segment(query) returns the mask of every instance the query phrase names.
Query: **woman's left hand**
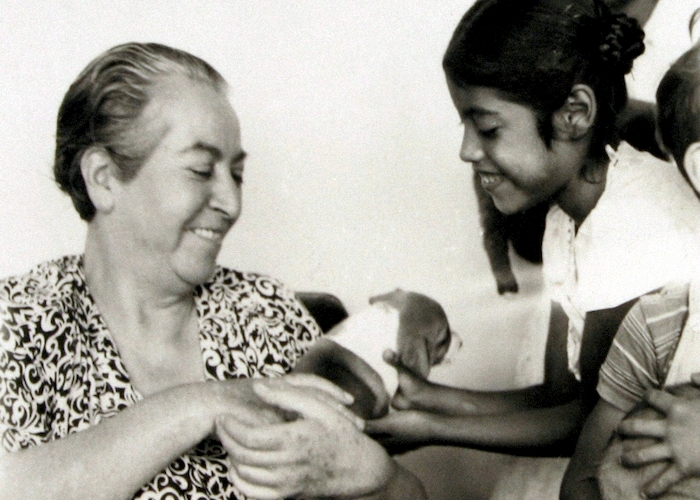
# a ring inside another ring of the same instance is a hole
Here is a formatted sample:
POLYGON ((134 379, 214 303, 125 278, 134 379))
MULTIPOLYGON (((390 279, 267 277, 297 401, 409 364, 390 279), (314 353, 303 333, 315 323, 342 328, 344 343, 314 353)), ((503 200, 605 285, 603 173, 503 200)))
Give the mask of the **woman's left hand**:
POLYGON ((663 391, 651 390, 645 398, 649 404, 665 414, 667 418, 659 420, 648 420, 631 418, 622 422, 618 429, 622 435, 637 437, 649 437, 658 440, 649 446, 626 450, 622 457, 623 465, 637 467, 660 461, 671 461, 670 465, 658 476, 644 487, 644 491, 649 498, 658 497, 672 486, 687 477, 700 475, 700 400, 691 400, 675 396, 663 391))
POLYGON ((319 395, 315 390, 286 383, 283 378, 256 381, 255 392, 263 401, 299 416, 296 420, 273 425, 251 426, 236 420, 234 414, 217 418, 217 435, 229 454, 231 479, 239 490, 248 496, 264 500, 303 495, 312 496, 340 496, 347 497, 367 495, 384 488, 396 473, 396 465, 380 445, 362 433, 362 422, 340 404, 319 395))

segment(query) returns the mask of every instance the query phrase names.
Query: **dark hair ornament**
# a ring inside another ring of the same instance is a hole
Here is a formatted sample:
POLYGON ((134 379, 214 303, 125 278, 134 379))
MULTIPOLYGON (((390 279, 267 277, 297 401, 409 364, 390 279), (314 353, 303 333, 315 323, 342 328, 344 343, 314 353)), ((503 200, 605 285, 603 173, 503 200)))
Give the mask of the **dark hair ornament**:
POLYGON ((601 41, 599 48, 601 58, 604 63, 612 68, 616 68, 626 74, 630 72, 634 59, 644 52, 644 32, 636 20, 624 14, 611 14, 602 18, 601 41))

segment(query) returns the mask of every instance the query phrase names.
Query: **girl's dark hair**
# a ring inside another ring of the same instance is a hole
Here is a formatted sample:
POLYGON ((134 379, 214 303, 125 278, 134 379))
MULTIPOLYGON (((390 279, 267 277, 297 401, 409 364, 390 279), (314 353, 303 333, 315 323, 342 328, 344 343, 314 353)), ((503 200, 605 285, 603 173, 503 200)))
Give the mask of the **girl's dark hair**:
POLYGON ((605 144, 616 144, 615 119, 628 100, 624 77, 630 70, 634 59, 644 51, 644 34, 637 21, 623 14, 613 15, 600 0, 478 0, 457 26, 444 56, 443 67, 448 78, 458 86, 476 85, 498 89, 509 100, 529 107, 536 113, 540 135, 549 147, 552 137, 552 116, 565 102, 575 84, 586 84, 594 91, 597 102, 597 117, 590 149, 591 157, 605 158, 605 144))
POLYGON ((700 140, 700 45, 696 44, 676 60, 664 76, 657 89, 656 95, 657 105, 657 125, 660 137, 665 147, 674 158, 680 171, 687 177, 683 162, 686 150, 691 144, 700 140))
POLYGON ((80 162, 85 151, 92 146, 101 146, 108 152, 119 169, 120 176, 124 181, 133 178, 150 151, 140 135, 136 121, 150 100, 152 87, 164 77, 177 74, 212 85, 215 89, 223 91, 226 86, 225 80, 217 71, 202 59, 180 50, 154 43, 128 43, 111 48, 92 61, 81 73, 67 91, 58 112, 54 175, 61 189, 71 196, 73 203, 81 218, 89 222, 94 217, 95 208, 89 197, 81 171, 80 162))

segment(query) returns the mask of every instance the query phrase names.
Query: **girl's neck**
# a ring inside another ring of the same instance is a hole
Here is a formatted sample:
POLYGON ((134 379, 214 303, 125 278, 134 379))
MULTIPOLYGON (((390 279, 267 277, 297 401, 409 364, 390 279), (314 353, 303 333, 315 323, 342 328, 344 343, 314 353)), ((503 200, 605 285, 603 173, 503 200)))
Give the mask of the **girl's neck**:
POLYGON ((609 163, 609 158, 601 160, 596 160, 588 159, 584 160, 581 173, 558 194, 555 200, 562 210, 570 216, 574 221, 577 228, 583 223, 586 218, 596 205, 603 193, 606 186, 607 170, 609 163), (584 172, 588 172, 593 175, 584 175, 584 172))

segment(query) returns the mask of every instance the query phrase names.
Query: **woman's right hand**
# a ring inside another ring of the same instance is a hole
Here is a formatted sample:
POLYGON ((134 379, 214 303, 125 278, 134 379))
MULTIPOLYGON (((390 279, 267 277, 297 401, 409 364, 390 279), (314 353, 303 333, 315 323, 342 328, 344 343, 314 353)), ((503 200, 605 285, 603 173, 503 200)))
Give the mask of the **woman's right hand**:
POLYGON ((353 397, 334 384, 323 378, 310 374, 291 374, 276 378, 246 379, 235 379, 218 382, 217 403, 214 408, 213 417, 223 414, 234 414, 237 420, 249 426, 255 427, 295 420, 299 415, 295 412, 270 404, 262 399, 255 390, 256 385, 283 390, 289 390, 293 388, 328 405, 345 418, 360 428, 364 424, 346 407, 353 403, 353 397))
POLYGON ((217 421, 217 434, 228 452, 231 464, 231 479, 244 494, 261 499, 273 499, 296 495, 356 497, 373 493, 385 487, 396 473, 396 465, 378 443, 362 433, 362 421, 349 412, 333 393, 315 387, 317 382, 304 380, 296 386, 283 379, 257 380, 253 386, 256 393, 266 403, 296 414, 300 417, 290 422, 259 426, 250 425, 238 420, 236 414, 222 415, 217 421))

